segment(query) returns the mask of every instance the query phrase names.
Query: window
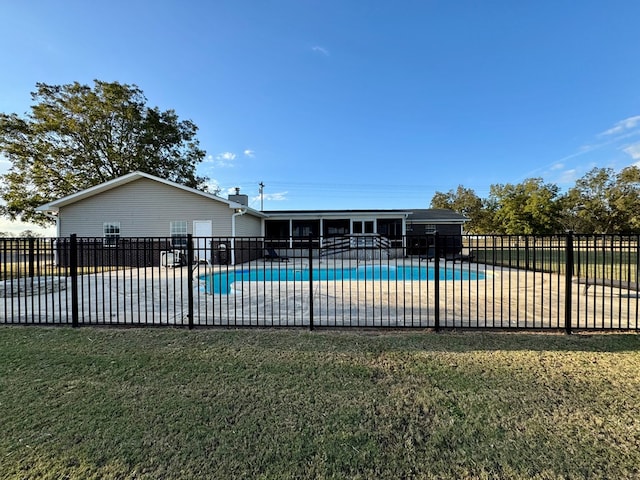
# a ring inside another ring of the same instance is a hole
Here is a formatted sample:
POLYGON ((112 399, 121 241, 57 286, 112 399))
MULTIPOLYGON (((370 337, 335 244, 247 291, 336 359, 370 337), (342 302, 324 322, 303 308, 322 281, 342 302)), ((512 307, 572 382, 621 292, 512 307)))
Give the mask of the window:
POLYGON ((391 246, 396 247, 402 246, 402 219, 377 219, 377 233, 389 239, 391 246))
POLYGON ((113 247, 117 246, 117 242, 120 235, 120 222, 103 222, 103 244, 109 247, 113 247))
POLYGON ((350 223, 349 219, 329 219, 323 221, 324 237, 333 237, 338 236, 349 235, 350 231, 350 223))
POLYGON ((377 222, 377 233, 391 239, 398 239, 402 237, 402 219, 378 219, 377 222))
POLYGON ((289 228, 290 224, 289 220, 265 220, 265 235, 270 247, 279 248, 288 248, 290 233, 289 228))
POLYGON ((268 239, 287 239, 290 237, 289 228, 289 220, 265 220, 265 234, 268 239))
POLYGON ((425 227, 425 233, 427 234, 431 234, 436 233, 436 225, 434 224, 426 224, 425 227))
POLYGON ((172 247, 179 248, 187 248, 187 221, 170 221, 170 229, 171 241, 172 247))
POLYGON ((319 233, 319 220, 293 220, 293 227, 292 236, 295 238, 307 238, 310 236, 317 237, 319 233))
POLYGON ((353 220, 352 224, 353 226, 353 234, 370 234, 374 233, 374 220, 353 220))

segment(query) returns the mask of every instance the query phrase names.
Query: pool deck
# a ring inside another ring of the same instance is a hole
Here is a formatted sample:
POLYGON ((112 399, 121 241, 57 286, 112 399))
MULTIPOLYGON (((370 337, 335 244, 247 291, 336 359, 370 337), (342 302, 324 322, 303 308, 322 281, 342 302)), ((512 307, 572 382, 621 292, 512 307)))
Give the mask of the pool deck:
MULTIPOLYGON (((193 280, 193 325, 226 326, 310 326, 312 293, 314 327, 407 327, 432 328, 436 326, 436 296, 438 297, 440 327, 445 328, 564 328, 565 277, 557 274, 530 272, 465 263, 440 262, 440 268, 485 272, 485 280, 441 280, 437 295, 434 280, 407 281, 395 280, 314 281, 311 290, 308 281, 275 282, 253 281, 234 284, 232 294, 206 294, 198 279, 205 274, 233 268, 201 265, 171 268, 153 267, 79 276, 80 324, 157 325, 188 325, 189 275, 193 280)), ((581 286, 573 284, 571 295, 573 328, 637 328, 638 308, 638 292, 602 285, 590 286, 586 294, 581 286)), ((46 323, 57 324, 70 322, 70 279, 50 289, 35 287, 34 295, 6 298, 0 316, 1 323, 46 323)), ((284 262, 256 261, 235 268, 283 268, 308 269, 308 260, 295 260, 284 262)), ((363 265, 362 261, 314 259, 313 268, 345 268, 363 265)), ((414 258, 396 261, 398 266, 426 266, 434 263, 414 258)), ((397 265, 394 258, 391 262, 368 261, 367 264, 397 265)))

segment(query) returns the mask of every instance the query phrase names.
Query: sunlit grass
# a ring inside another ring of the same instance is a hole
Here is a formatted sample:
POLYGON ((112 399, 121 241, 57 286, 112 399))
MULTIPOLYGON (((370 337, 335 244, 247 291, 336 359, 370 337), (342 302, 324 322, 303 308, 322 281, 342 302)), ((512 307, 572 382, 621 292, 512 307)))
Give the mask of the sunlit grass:
MULTIPOLYGON (((573 272, 574 276, 593 278, 636 282, 637 280, 639 258, 636 252, 624 251, 610 251, 574 250, 573 272)), ((517 248, 495 249, 481 249, 473 249, 474 258, 477 262, 498 266, 564 274, 566 270, 566 256, 563 249, 531 249, 517 248)))
POLYGON ((573 478, 630 478, 640 475, 640 337, 631 335, 562 336, 553 334, 415 333, 380 334, 355 332, 126 330, 0 327, 0 470, 2 478, 573 478))

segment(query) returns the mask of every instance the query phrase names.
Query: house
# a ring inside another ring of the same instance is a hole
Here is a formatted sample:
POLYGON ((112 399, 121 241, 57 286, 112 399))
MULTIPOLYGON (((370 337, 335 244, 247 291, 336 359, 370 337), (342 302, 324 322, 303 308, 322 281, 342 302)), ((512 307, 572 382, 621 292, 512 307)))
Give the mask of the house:
MULTIPOLYGON (((80 237, 89 237, 101 240, 103 249, 114 246, 120 238, 154 238, 166 237, 166 248, 185 248, 187 233, 197 237, 200 244, 193 246, 197 251, 206 251, 211 248, 217 249, 221 245, 206 245, 206 237, 224 237, 223 243, 233 256, 235 251, 231 245, 236 237, 259 237, 262 233, 264 214, 248 207, 248 196, 237 194, 225 199, 213 194, 194 189, 141 172, 134 172, 40 206, 37 210, 56 218, 57 237, 67 237, 74 233, 80 237)), ((230 258, 232 264, 248 259, 230 258)), ((206 259, 211 255, 203 254, 206 259)))
MULTIPOLYGON (((252 256, 238 256, 239 250, 237 242, 265 242, 269 247, 285 250, 285 254, 295 253, 295 249, 308 249, 309 244, 325 253, 355 249, 383 247, 397 255, 425 255, 428 248, 424 235, 436 232, 461 237, 466 217, 448 210, 426 209, 340 210, 299 210, 259 211, 248 207, 248 197, 237 191, 227 199, 140 172, 134 172, 40 206, 37 210, 56 218, 58 237, 67 237, 74 233, 79 237, 93 237, 105 250, 128 238, 167 238, 167 248, 185 248, 187 235, 196 237, 194 247, 198 253, 229 249, 231 264, 251 260, 252 256), (213 236, 217 244, 207 244, 213 236)), ((203 257, 210 261, 213 256, 206 252, 203 257)), ((262 252, 262 244, 254 251, 262 252)))

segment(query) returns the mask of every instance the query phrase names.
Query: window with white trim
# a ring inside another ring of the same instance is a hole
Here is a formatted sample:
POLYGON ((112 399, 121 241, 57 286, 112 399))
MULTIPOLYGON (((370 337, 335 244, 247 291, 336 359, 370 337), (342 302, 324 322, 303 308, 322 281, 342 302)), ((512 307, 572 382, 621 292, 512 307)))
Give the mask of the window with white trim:
POLYGON ((436 233, 436 225, 434 224, 426 224, 425 227, 425 233, 430 234, 436 233))
POLYGON ((172 247, 177 248, 187 248, 187 221, 170 221, 170 229, 171 241, 172 247))
POLYGON ((106 246, 113 247, 117 246, 118 239, 120 236, 120 222, 103 222, 103 244, 106 246))

